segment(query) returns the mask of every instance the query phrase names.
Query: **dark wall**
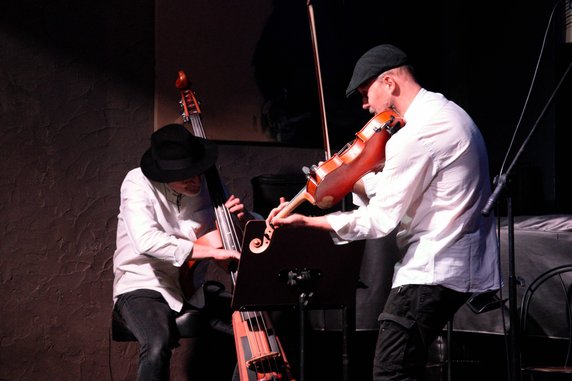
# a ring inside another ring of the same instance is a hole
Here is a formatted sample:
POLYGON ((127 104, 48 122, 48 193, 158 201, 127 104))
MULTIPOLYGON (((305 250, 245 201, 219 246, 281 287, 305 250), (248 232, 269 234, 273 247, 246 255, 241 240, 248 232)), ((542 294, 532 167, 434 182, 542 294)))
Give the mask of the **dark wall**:
MULTIPOLYGON (((0 82, 1 208, 0 297, 2 302, 0 365, 0 380, 107 380, 108 329, 110 320, 112 275, 111 266, 120 183, 127 169, 136 166, 153 125, 153 45, 154 1, 138 1, 135 8, 131 2, 20 1, 2 4, 0 12, 0 82)), ((133 358, 134 352, 123 346, 117 358, 133 358)), ((127 372, 129 367, 125 361, 119 368, 127 372)))
MULTIPOLYGON (((451 1, 428 2, 340 1, 313 0, 329 135, 333 153, 351 140, 371 116, 360 109, 359 99, 346 99, 344 95, 355 61, 369 48, 380 43, 393 43, 403 48, 409 55, 421 83, 428 89, 442 93, 465 108, 481 128, 489 148, 491 170, 494 174, 507 169, 523 141, 536 122, 572 57, 572 44, 563 44, 563 2, 535 2, 525 7, 518 3, 505 3, 488 0, 469 4, 451 1), (505 157, 518 124, 518 131, 504 167, 505 157), (559 4, 551 18, 554 4, 559 4)), ((266 108, 269 131, 284 141, 316 147, 323 146, 318 98, 308 19, 304 2, 274 0, 274 9, 263 31, 253 62, 259 85, 267 101, 266 108)), ((569 110, 565 103, 569 98, 572 81, 569 77, 540 121, 532 139, 512 172, 515 176, 513 194, 518 213, 543 213, 562 209, 571 210, 564 189, 570 189, 569 177, 557 166, 563 147, 558 143, 569 136, 569 110)))

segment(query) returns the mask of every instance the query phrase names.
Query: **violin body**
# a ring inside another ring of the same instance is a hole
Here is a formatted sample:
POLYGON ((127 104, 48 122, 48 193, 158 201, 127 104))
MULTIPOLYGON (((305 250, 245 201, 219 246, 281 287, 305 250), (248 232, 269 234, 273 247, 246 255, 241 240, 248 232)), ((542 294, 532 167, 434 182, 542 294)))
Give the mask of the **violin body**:
POLYGON ((354 185, 363 175, 382 166, 385 159, 385 146, 390 137, 406 123, 393 110, 386 110, 376 115, 356 134, 356 138, 352 143, 345 146, 342 150, 320 165, 311 169, 308 178, 306 190, 311 196, 315 205, 322 209, 330 208, 342 200, 347 194, 351 192, 354 185))

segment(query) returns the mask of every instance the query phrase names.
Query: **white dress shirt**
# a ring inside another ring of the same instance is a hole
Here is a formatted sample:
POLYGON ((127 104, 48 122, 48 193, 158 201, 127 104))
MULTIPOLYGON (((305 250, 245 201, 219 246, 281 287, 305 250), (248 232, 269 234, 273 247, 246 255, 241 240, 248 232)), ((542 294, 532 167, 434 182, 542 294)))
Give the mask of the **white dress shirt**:
POLYGON ((441 285, 462 292, 480 292, 499 288, 498 250, 493 217, 483 217, 480 213, 490 194, 490 183, 487 154, 484 141, 476 125, 463 109, 440 94, 421 89, 404 115, 406 125, 386 143, 384 170, 380 172, 366 175, 363 179, 370 203, 350 212, 339 212, 329 215, 327 219, 339 237, 348 240, 371 239, 388 235, 398 226, 397 242, 404 258, 395 265, 393 287, 409 284, 422 284, 441 285))
POLYGON ((180 195, 173 191, 165 184, 151 181, 144 176, 139 167, 128 172, 121 186, 121 197, 116 239, 117 245, 113 261, 114 278, 113 299, 115 303, 118 295, 138 289, 148 289, 160 292, 173 310, 180 311, 183 304, 183 295, 178 280, 180 267, 191 252, 196 239, 215 227, 214 211, 206 187, 202 185, 201 192, 196 196, 191 197, 180 195))

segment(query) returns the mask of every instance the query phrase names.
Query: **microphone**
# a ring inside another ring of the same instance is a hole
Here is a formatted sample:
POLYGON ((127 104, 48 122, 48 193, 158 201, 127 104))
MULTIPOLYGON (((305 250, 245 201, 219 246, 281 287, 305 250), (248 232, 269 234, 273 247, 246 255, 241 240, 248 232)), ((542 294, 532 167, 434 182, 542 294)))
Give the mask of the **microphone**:
POLYGON ((487 202, 481 212, 482 216, 488 217, 490 214, 495 203, 500 195, 500 194, 503 189, 506 182, 506 175, 504 174, 499 177, 497 176, 493 182, 496 184, 496 188, 487 201, 487 202), (498 184, 497 182, 498 179, 498 184))

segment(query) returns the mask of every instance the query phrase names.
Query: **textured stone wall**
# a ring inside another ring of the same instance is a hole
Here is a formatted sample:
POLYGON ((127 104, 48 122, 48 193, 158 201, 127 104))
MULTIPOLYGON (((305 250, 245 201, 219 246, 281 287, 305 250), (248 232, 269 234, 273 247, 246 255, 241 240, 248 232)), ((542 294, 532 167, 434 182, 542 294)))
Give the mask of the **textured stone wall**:
MULTIPOLYGON (((153 125, 153 28, 153 1, 140 1, 135 15, 129 7, 120 4, 67 2, 24 2, 8 7, 3 5, 0 35, 0 126, 1 165, 0 208, 1 212, 0 295, 2 314, 0 326, 0 380, 108 380, 109 323, 112 279, 111 267, 119 185, 126 170, 137 163, 153 125)), ((121 359, 134 359, 132 348, 119 348, 118 368, 128 373, 129 365, 121 359)))
MULTIPOLYGON (((0 379, 14 381, 134 380, 137 361, 137 344, 110 342, 109 332, 112 303, 112 261, 120 184, 126 172, 137 165, 153 128, 153 43, 154 1, 139 1, 136 8, 117 2, 90 3, 89 7, 78 2, 18 2, 20 3, 2 11, 0 27, 0 209, 1 213, 0 236, 0 379)), ((251 206, 250 178, 259 174, 298 170, 298 162, 311 165, 317 157, 315 151, 227 145, 221 148, 220 170, 230 188, 251 206)), ((184 343, 173 359, 175 375, 184 373, 186 348, 184 343)))

